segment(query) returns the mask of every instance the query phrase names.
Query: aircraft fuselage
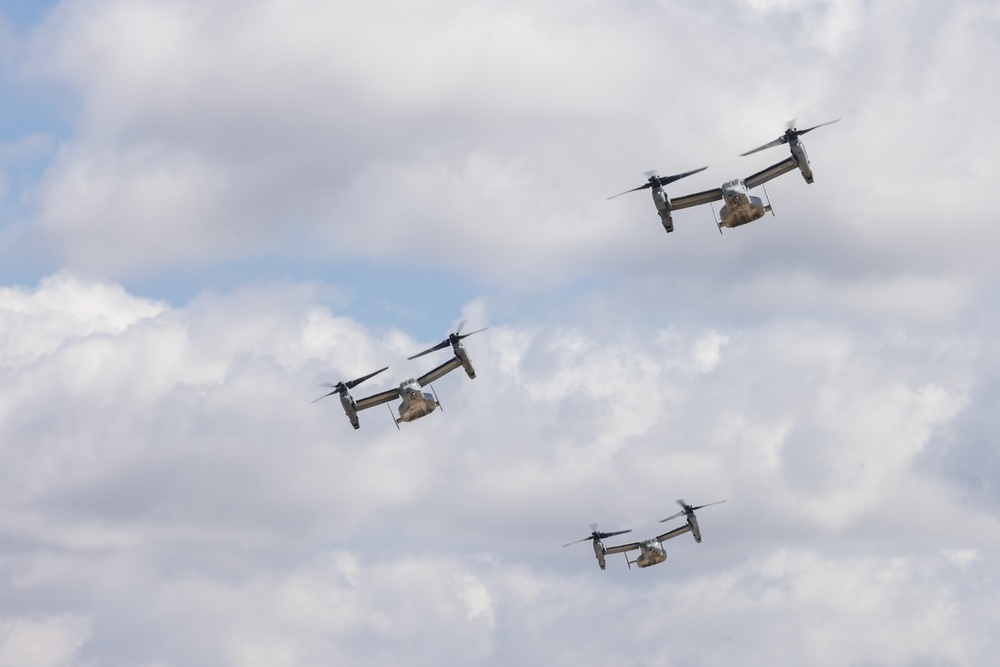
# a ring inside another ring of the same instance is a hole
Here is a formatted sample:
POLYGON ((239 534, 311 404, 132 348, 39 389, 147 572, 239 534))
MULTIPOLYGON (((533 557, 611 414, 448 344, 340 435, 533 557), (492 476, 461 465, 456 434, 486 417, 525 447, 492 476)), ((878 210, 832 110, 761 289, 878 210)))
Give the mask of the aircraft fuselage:
POLYGON ((397 422, 409 422, 429 414, 435 410, 439 404, 432 392, 424 390, 414 378, 400 383, 399 391, 402 402, 398 408, 399 414, 397 422))
POLYGON ((760 198, 749 194, 749 190, 742 179, 734 179, 723 184, 722 187, 724 204, 719 213, 720 219, 719 223, 722 227, 731 228, 743 225, 763 217, 765 213, 771 210, 760 198))
POLYGON ((650 539, 640 543, 640 554, 634 562, 639 568, 643 568, 658 564, 666 561, 667 555, 661 543, 655 539, 650 539))

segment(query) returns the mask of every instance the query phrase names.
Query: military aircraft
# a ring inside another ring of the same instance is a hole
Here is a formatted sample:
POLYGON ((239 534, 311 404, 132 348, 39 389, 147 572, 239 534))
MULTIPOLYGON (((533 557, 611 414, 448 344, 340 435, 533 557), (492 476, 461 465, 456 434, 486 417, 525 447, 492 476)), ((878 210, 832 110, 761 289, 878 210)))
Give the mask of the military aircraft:
POLYGON ((470 378, 475 378, 475 371, 468 355, 461 343, 462 339, 486 329, 461 334, 464 320, 457 330, 441 343, 408 359, 413 359, 451 344, 455 354, 451 359, 419 377, 408 379, 400 383, 398 387, 356 400, 351 395, 349 390, 370 378, 386 370, 387 367, 348 382, 324 383, 319 386, 332 388, 332 391, 311 402, 315 402, 334 394, 339 394, 343 409, 354 429, 360 429, 358 412, 399 398, 403 400, 398 408, 398 417, 393 418, 398 429, 401 422, 410 422, 431 413, 441 405, 430 383, 462 366, 470 378), (431 391, 424 390, 430 385, 431 391))
POLYGON ((667 184, 694 173, 702 171, 705 167, 673 176, 661 177, 651 172, 647 174, 648 183, 613 196, 609 199, 642 189, 651 188, 655 206, 665 229, 668 233, 673 231, 671 211, 702 205, 724 200, 724 204, 715 219, 720 235, 723 227, 734 228, 761 218, 768 212, 773 213, 769 200, 765 203, 761 198, 751 195, 750 190, 797 168, 801 171, 807 183, 813 183, 813 177, 804 145, 797 137, 814 129, 840 121, 839 119, 802 130, 793 127, 791 122, 784 135, 769 143, 743 154, 748 155, 763 149, 785 143, 790 145, 792 156, 743 179, 734 179, 726 182, 721 187, 671 199, 663 188, 667 184))
POLYGON ((760 198, 749 194, 749 190, 765 183, 795 168, 797 164, 790 158, 784 161, 771 166, 744 179, 735 179, 724 183, 721 187, 671 199, 663 188, 664 179, 652 174, 647 184, 608 198, 609 199, 641 189, 652 188, 653 198, 665 230, 669 233, 673 231, 671 211, 707 204, 725 199, 725 203, 715 220, 721 234, 722 227, 733 228, 756 220, 772 210, 769 201, 766 205, 760 198))
POLYGON ((812 184, 814 180, 807 154, 804 145, 798 138, 802 135, 820 127, 839 122, 840 118, 802 130, 794 127, 796 120, 787 123, 785 133, 774 140, 750 151, 740 154, 746 156, 768 148, 787 143, 790 147, 791 155, 785 162, 791 161, 794 167, 798 167, 807 184, 812 184))
POLYGON ((596 524, 591 524, 592 532, 590 536, 562 545, 564 547, 588 540, 592 540, 595 554, 601 570, 605 570, 605 558, 606 554, 624 553, 629 568, 635 563, 640 569, 664 562, 668 557, 662 545, 663 542, 688 532, 692 533, 696 542, 701 543, 701 532, 694 512, 705 507, 726 502, 726 500, 714 502, 699 506, 690 506, 681 499, 676 502, 682 507, 681 511, 659 521, 664 522, 686 515, 686 524, 657 536, 642 541, 606 547, 602 540, 612 536, 631 532, 631 529, 611 532, 599 532, 596 524), (633 560, 629 560, 628 551, 640 550, 640 554, 633 560))

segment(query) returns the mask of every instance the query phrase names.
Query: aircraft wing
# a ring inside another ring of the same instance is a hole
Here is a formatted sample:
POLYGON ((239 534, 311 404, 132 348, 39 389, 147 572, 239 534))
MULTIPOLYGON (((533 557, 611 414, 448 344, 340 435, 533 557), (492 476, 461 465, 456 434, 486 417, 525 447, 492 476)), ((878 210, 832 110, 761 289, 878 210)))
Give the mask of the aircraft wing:
POLYGON ((370 408, 399 398, 399 388, 394 388, 356 401, 356 406, 358 411, 370 408))
POLYGON ((417 378, 417 382, 422 386, 425 386, 442 377, 453 370, 461 367, 461 362, 456 355, 448 361, 417 378))
POLYGON ((705 204, 723 199, 723 194, 721 188, 714 189, 670 199, 670 206, 671 210, 676 210, 705 204))
POLYGON ((656 539, 661 542, 681 535, 691 531, 691 527, 687 522, 685 524, 666 533, 659 535, 656 539))
POLYGON ((640 542, 633 542, 631 543, 623 544, 605 548, 605 553, 608 554, 622 553, 638 549, 640 548, 640 542))
POLYGON ((783 174, 796 169, 798 165, 791 156, 783 161, 773 165, 744 179, 744 181, 748 189, 754 188, 783 174))

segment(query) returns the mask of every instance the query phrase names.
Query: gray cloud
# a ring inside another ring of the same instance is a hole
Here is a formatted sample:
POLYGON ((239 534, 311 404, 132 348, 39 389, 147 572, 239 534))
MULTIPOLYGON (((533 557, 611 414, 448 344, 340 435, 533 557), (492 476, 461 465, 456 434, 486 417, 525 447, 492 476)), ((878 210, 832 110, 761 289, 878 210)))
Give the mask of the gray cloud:
MULTIPOLYGON (((29 286, 0 287, 0 665, 425 664, 683 664, 950 665, 995 663, 997 507, 992 400, 996 379, 996 274, 988 194, 996 171, 996 7, 974 0, 938 7, 856 2, 587 3, 572 10, 536 3, 337 4, 252 2, 172 3, 64 1, 1 57, 23 82, 60 86, 76 95, 80 115, 32 193, 31 250, 62 267, 29 286), (777 216, 719 235, 705 210, 681 211, 666 237, 644 192, 607 203, 605 197, 642 182, 645 168, 673 172, 711 163, 710 170, 679 183, 676 194, 708 188, 782 158, 783 149, 743 159, 735 155, 775 136, 792 115, 803 125, 844 117, 806 138, 818 180, 808 187, 795 173, 768 184, 777 216), (396 431, 384 407, 364 412, 357 433, 318 386, 391 366, 354 393, 379 392, 426 370, 438 357, 405 360, 465 320, 491 329, 466 341, 480 377, 451 374, 434 385, 445 409, 396 431), (175 302, 157 301, 121 284, 258 260, 317 266, 367 261, 385 281, 259 279, 175 302), (600 526, 654 536, 681 497, 696 503, 729 499, 699 514, 705 539, 669 541, 667 565, 632 571, 616 556, 601 573, 587 544, 558 548, 600 526), (392 312, 448 310, 455 319, 431 333, 373 324, 348 312, 356 303, 379 303, 392 312), (477 293, 465 304, 438 304, 435 270, 477 293)), ((5 168, 35 143, 0 146, 5 168)), ((27 241, 5 228, 4 253, 22 252, 27 241)))
POLYGON ((966 507, 947 467, 926 463, 929 445, 975 402, 976 368, 963 347, 932 339, 907 341, 791 322, 722 329, 672 327, 639 344, 646 332, 623 323, 614 336, 572 327, 498 327, 468 341, 480 378, 451 375, 436 384, 446 410, 397 431, 378 409, 362 413, 363 430, 354 433, 335 404, 308 404, 317 377, 336 379, 388 360, 396 377, 409 371, 398 350, 417 347, 398 333, 380 337, 312 302, 307 291, 260 286, 171 308, 130 295, 113 285, 61 274, 32 291, 8 289, 4 295, 4 328, 40 342, 34 355, 12 348, 5 358, 4 467, 5 623, 24 616, 65 638, 72 661, 108 664, 314 663, 375 657, 389 663, 441 661, 458 654, 479 665, 543 659, 558 663, 623 656, 642 665, 691 658, 714 664, 738 652, 762 663, 786 656, 828 664, 976 662, 991 652, 981 643, 987 564, 996 549, 994 516, 966 507), (599 573, 587 546, 558 549, 594 521, 655 535, 677 496, 701 503, 728 497, 731 502, 702 512, 703 545, 684 538, 668 544, 671 560, 659 569, 629 572, 617 556, 599 573), (831 654, 830 644, 851 638, 849 653, 831 654), (970 577, 985 586, 968 593, 970 577))

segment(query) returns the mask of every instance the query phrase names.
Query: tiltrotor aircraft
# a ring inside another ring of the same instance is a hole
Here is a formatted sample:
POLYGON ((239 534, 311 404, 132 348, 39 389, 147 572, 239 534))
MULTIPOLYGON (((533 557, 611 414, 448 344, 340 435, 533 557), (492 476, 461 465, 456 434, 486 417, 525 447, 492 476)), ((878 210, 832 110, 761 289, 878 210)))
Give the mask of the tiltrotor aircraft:
POLYGON ((791 149, 792 156, 746 178, 727 181, 721 187, 672 199, 666 193, 663 186, 692 174, 703 171, 706 167, 663 178, 650 171, 647 183, 608 198, 612 199, 627 193, 649 188, 662 223, 668 233, 673 231, 672 211, 724 200, 724 204, 715 220, 721 234, 723 227, 734 228, 761 218, 768 212, 773 212, 769 200, 766 204, 760 198, 749 194, 750 190, 797 168, 801 171, 807 183, 813 183, 813 176, 804 146, 797 137, 814 129, 839 121, 839 119, 802 130, 789 126, 781 137, 742 155, 746 155, 787 142, 791 149))
POLYGON ((635 563, 640 569, 664 562, 668 557, 661 543, 688 532, 692 533, 696 542, 701 543, 700 529, 694 512, 705 507, 726 502, 726 500, 718 501, 699 506, 690 506, 681 499, 676 502, 682 507, 681 511, 659 521, 664 522, 686 515, 686 524, 650 539, 608 547, 604 545, 602 540, 612 536, 631 532, 631 529, 621 531, 605 532, 598 531, 596 523, 591 525, 592 532, 590 536, 562 545, 564 547, 588 540, 592 540, 595 554, 601 570, 605 570, 605 558, 606 554, 624 553, 629 568, 635 563), (628 551, 640 550, 639 556, 630 561, 628 551))
POLYGON ((319 386, 332 388, 332 391, 314 400, 315 402, 334 394, 339 394, 343 409, 354 429, 360 429, 358 412, 399 398, 403 400, 398 409, 399 416, 393 418, 398 429, 400 422, 411 422, 432 412, 441 405, 431 385, 431 392, 423 389, 453 370, 463 367, 470 378, 476 378, 476 373, 468 355, 460 340, 486 329, 461 334, 464 320, 456 331, 441 343, 408 358, 411 360, 428 353, 451 345, 455 355, 445 363, 418 377, 408 379, 400 383, 398 387, 356 400, 352 396, 349 390, 370 378, 386 370, 387 367, 348 382, 324 383, 319 386))

